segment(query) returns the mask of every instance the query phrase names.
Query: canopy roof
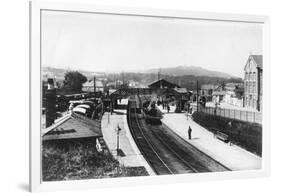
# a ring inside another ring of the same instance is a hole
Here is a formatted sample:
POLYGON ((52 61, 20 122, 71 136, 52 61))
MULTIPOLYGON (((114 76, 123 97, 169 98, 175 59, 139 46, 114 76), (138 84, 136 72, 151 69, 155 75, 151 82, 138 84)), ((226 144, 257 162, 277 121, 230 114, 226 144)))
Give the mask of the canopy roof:
POLYGON ((56 123, 50 127, 45 129, 47 132, 42 131, 43 135, 42 137, 43 141, 50 140, 70 139, 79 138, 98 137, 102 136, 101 129, 101 125, 99 120, 93 120, 77 114, 73 113, 72 114, 61 121, 57 123, 56 123))

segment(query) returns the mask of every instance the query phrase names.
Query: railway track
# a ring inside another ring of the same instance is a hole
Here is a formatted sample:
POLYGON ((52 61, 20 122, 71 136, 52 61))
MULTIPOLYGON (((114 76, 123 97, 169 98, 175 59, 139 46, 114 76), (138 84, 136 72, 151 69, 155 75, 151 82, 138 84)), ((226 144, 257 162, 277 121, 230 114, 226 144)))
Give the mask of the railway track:
POLYGON ((161 175, 170 174, 174 174, 173 172, 162 159, 160 155, 156 152, 155 148, 151 143, 146 137, 143 132, 142 127, 144 126, 139 123, 136 111, 136 108, 134 108, 133 116, 132 113, 132 109, 129 109, 127 114, 128 122, 131 131, 134 139, 143 155, 155 172, 156 174, 161 175))
POLYGON ((128 112, 127 117, 128 115, 128 122, 133 136, 139 148, 143 155, 155 172, 156 174, 160 175, 169 174, 190 173, 199 172, 193 167, 176 152, 162 139, 158 138, 156 139, 148 132, 148 128, 146 124, 143 119, 139 118, 139 115, 135 112, 137 112, 136 108, 130 108, 129 104, 128 112))
POLYGON ((148 126, 148 128, 151 132, 154 137, 158 139, 157 140, 161 141, 162 144, 173 153, 173 155, 177 157, 180 160, 189 168, 194 172, 196 173, 201 172, 211 172, 211 170, 209 169, 197 160, 190 152, 178 143, 178 141, 176 141, 169 136, 169 134, 165 133, 166 129, 164 125, 159 125, 155 126, 148 126))
MULTIPOLYGON (((131 108, 129 103, 127 116, 129 126, 132 134, 140 150, 145 158, 154 170, 156 174, 160 175, 167 174, 192 173, 204 172, 219 171, 226 171, 230 170, 219 163, 215 160, 201 152, 186 142, 169 129, 166 125, 162 124, 158 125, 154 125, 146 124, 145 119, 138 117, 141 115, 137 113, 136 107, 131 108)), ((151 97, 144 96, 139 100, 146 100, 151 97)))

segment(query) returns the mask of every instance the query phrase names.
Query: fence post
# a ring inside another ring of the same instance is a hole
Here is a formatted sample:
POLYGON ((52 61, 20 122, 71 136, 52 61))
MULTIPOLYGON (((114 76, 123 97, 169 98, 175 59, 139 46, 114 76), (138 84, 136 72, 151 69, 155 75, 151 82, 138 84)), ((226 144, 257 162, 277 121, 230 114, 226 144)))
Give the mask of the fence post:
POLYGON ((240 118, 241 121, 241 110, 239 110, 240 118))

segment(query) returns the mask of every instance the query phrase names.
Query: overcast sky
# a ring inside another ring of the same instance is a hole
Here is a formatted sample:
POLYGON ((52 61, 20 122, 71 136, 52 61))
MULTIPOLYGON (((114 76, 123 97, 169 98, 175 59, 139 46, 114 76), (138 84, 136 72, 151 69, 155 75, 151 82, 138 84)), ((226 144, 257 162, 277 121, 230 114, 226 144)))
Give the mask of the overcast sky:
POLYGON ((124 16, 84 13, 57 12, 51 11, 43 11, 42 16, 42 65, 47 66, 61 68, 67 68, 79 70, 117 72, 123 71, 142 70, 149 68, 169 67, 182 65, 191 66, 199 66, 210 70, 214 70, 228 73, 236 76, 243 77, 243 68, 250 53, 257 54, 262 54, 262 24, 227 22, 153 18, 149 17, 131 16, 124 16))

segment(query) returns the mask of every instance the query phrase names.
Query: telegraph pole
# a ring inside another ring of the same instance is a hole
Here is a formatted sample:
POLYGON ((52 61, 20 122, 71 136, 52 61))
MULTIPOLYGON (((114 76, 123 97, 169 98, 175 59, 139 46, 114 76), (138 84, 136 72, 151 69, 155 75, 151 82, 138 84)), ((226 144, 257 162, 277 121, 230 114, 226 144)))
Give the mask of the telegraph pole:
POLYGON ((161 67, 158 72, 158 81, 160 81, 160 90, 162 87, 162 83, 160 79, 161 79, 161 67))
POLYGON ((123 88, 125 88, 125 83, 124 72, 122 72, 122 78, 123 84, 123 88))
POLYGON ((96 77, 94 75, 94 95, 96 98, 96 77))
POLYGON ((197 98, 196 96, 197 102, 197 113, 199 110, 198 111, 199 107, 199 89, 198 80, 196 81, 197 91, 197 98))

